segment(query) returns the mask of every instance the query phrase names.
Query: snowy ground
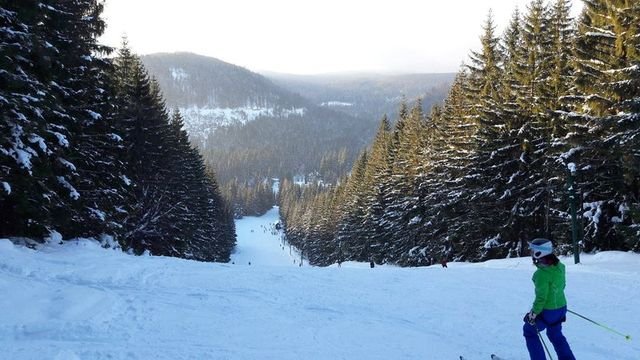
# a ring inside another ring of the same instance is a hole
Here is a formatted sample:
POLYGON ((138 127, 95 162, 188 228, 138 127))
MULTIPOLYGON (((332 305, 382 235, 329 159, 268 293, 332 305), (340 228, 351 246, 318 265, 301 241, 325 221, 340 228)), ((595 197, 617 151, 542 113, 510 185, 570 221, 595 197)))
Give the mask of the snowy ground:
MULTIPOLYGON (((339 267, 319 268, 299 265, 299 256, 281 243, 280 235, 270 230, 277 217, 275 210, 260 218, 247 218, 238 222, 238 251, 233 257, 234 264, 214 264, 159 257, 136 257, 100 248, 90 241, 69 242, 62 245, 49 245, 40 251, 15 246, 6 240, 0 240, 0 359, 45 359, 64 360, 87 359, 387 359, 457 359, 463 353, 467 359, 487 359, 493 351, 513 360, 527 359, 521 331, 523 314, 529 309, 533 294, 530 278, 534 269, 527 258, 492 261, 480 264, 451 263, 447 270, 438 266, 406 269, 384 266, 370 269, 367 264, 346 263, 339 267)), ((569 307, 574 310, 632 337, 630 341, 570 314, 564 330, 579 360, 640 360, 640 255, 608 251, 597 255, 582 255, 582 264, 574 265, 572 259, 566 257, 569 307)))

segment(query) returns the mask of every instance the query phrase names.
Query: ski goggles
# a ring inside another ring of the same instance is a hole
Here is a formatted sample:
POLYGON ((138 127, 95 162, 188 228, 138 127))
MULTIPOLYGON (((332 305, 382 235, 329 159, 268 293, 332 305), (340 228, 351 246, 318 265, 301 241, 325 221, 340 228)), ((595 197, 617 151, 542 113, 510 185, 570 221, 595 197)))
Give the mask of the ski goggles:
POLYGON ((532 255, 536 258, 538 258, 552 253, 553 249, 551 244, 552 243, 549 242, 542 244, 537 244, 529 243, 529 249, 531 249, 532 255))

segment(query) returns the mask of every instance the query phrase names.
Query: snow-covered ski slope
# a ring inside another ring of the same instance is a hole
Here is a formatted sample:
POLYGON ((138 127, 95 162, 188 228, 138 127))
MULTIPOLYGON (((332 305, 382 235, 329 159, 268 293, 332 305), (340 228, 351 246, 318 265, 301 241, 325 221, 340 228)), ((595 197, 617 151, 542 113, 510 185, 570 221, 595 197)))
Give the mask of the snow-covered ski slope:
MULTIPOLYGON (((530 279, 534 269, 527 258, 492 261, 480 264, 450 263, 448 267, 401 268, 348 263, 326 268, 299 266, 299 255, 280 245, 280 235, 269 230, 278 217, 275 208, 264 217, 238 220, 238 251, 230 264, 203 263, 163 257, 137 257, 102 248, 87 240, 47 245, 40 252, 17 246, 0 239, 0 360, 34 359, 72 360, 81 359, 296 359, 458 359, 462 353, 468 359, 483 359, 496 352, 508 359, 527 359, 521 331, 522 319, 534 296, 530 279)), ((595 255, 582 255, 582 264, 574 265, 571 258, 566 258, 568 283, 567 294, 571 309, 633 337, 631 342, 570 314, 564 331, 579 360, 639 360, 640 353, 640 255, 630 253, 606 252, 595 255)))

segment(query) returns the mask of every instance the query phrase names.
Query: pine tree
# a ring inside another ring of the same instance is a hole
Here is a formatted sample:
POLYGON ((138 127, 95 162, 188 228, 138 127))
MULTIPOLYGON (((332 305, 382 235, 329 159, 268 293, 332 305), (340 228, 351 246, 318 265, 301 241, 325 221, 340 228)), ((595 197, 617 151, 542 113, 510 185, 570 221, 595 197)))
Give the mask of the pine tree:
POLYGON ((420 192, 423 199, 424 216, 419 235, 407 261, 408 264, 431 264, 434 260, 451 255, 451 244, 459 241, 466 233, 466 227, 462 220, 469 210, 469 194, 466 190, 465 176, 468 170, 476 146, 474 138, 477 131, 476 120, 466 91, 469 87, 467 83, 467 73, 464 69, 459 72, 441 109, 436 106, 431 112, 428 130, 431 169, 420 185, 420 192))
POLYGON ((389 241, 393 238, 392 234, 388 233, 385 227, 384 217, 387 206, 385 193, 387 193, 391 176, 391 165, 388 161, 388 156, 390 141, 390 137, 391 127, 389 122, 385 114, 381 120, 377 132, 370 149, 367 163, 364 172, 364 176, 362 189, 364 198, 362 206, 364 207, 365 211, 362 222, 363 236, 369 240, 372 248, 378 249, 376 255, 382 262, 385 257, 385 254, 390 246, 389 241))
POLYGON ((515 95, 515 106, 509 106, 507 110, 510 119, 507 123, 512 149, 512 158, 517 160, 518 167, 508 176, 509 184, 504 193, 510 207, 509 220, 505 227, 504 240, 510 243, 510 255, 521 255, 526 251, 525 242, 533 237, 542 236, 561 241, 561 235, 566 228, 565 203, 561 201, 564 192, 564 171, 557 161, 557 157, 562 147, 562 123, 556 113, 560 98, 566 94, 571 75, 571 69, 568 64, 572 39, 572 29, 566 1, 559 1, 551 8, 547 8, 542 1, 534 1, 528 8, 521 27, 522 42, 507 38, 509 63, 505 63, 505 68, 511 69, 507 93, 515 95), (520 48, 512 45, 520 43, 520 48))
POLYGON ((516 118, 520 108, 517 99, 519 88, 517 78, 522 61, 523 55, 523 48, 522 21, 520 11, 516 8, 512 15, 511 19, 508 26, 503 35, 502 40, 500 45, 503 56, 502 68, 503 72, 501 89, 502 91, 503 109, 507 114, 509 118, 516 118))
POLYGON ((10 137, 3 140, 3 176, 9 181, 2 181, 11 192, 2 201, 2 218, 8 220, 0 232, 11 235, 41 237, 52 231, 61 232, 64 237, 85 236, 96 236, 102 233, 117 233, 128 190, 122 178, 122 164, 116 159, 120 138, 113 132, 108 99, 109 91, 104 74, 109 63, 100 56, 109 52, 108 48, 98 45, 96 39, 104 31, 104 23, 99 16, 102 10, 102 3, 91 0, 70 2, 49 0, 44 2, 12 2, 1 7, 7 26, 1 35, 9 41, 2 51, 6 51, 2 66, 9 93, 3 95, 8 116, 2 123, 10 137))
POLYGON ((101 2, 93 0, 83 0, 74 2, 60 1, 56 6, 56 11, 51 14, 51 21, 56 24, 56 28, 63 29, 55 38, 53 44, 65 60, 57 86, 53 87, 69 116, 62 119, 63 126, 70 132, 70 145, 66 160, 62 158, 58 161, 77 168, 74 176, 67 179, 78 191, 79 198, 72 212, 62 207, 55 212, 56 216, 54 221, 58 224, 68 224, 66 233, 75 236, 96 236, 102 233, 117 235, 121 231, 120 224, 127 211, 131 190, 125 177, 125 168, 122 155, 122 139, 116 132, 113 119, 115 110, 110 103, 112 92, 107 74, 110 67, 108 60, 97 56, 110 54, 111 49, 98 44, 96 38, 104 32, 105 25, 100 16, 104 6, 101 2))
POLYGON ((116 90, 116 101, 119 107, 117 126, 124 139, 128 156, 126 160, 128 177, 133 182, 134 196, 133 208, 124 221, 127 231, 123 240, 123 247, 139 254, 148 249, 154 254, 176 256, 186 248, 184 244, 172 244, 168 241, 163 241, 164 232, 162 226, 170 222, 168 217, 183 204, 170 202, 172 190, 166 181, 171 173, 165 165, 165 160, 169 155, 170 148, 167 143, 167 137, 170 131, 167 114, 158 88, 154 85, 137 57, 133 55, 124 43, 115 60, 115 70, 112 76, 116 90))
POLYGON ((573 44, 575 40, 575 31, 574 20, 570 16, 570 3, 566 0, 556 0, 550 10, 548 30, 551 41, 552 51, 549 60, 549 85, 551 89, 548 106, 546 129, 543 135, 544 152, 542 162, 542 179, 546 185, 545 197, 543 205, 545 210, 544 217, 544 235, 554 240, 558 244, 568 243, 570 232, 570 219, 567 186, 568 166, 563 160, 565 151, 571 146, 567 143, 567 134, 571 132, 561 114, 568 109, 562 102, 563 98, 569 94, 571 87, 574 82, 573 55, 573 44))
POLYGON ((388 213, 383 217, 383 221, 386 225, 387 231, 392 235, 388 241, 386 252, 392 252, 392 258, 397 259, 401 254, 406 255, 414 247, 417 240, 420 222, 424 217, 424 208, 419 187, 431 165, 427 156, 426 120, 422 110, 422 105, 419 99, 414 106, 402 117, 397 120, 393 135, 393 141, 387 161, 391 164, 390 179, 387 193, 388 213))
POLYGON ((366 210, 364 206, 364 176, 366 167, 368 160, 368 152, 364 151, 354 165, 351 174, 345 183, 344 198, 338 208, 339 215, 337 224, 336 241, 346 252, 346 259, 360 261, 368 261, 371 255, 371 241, 363 236, 362 224, 364 216, 366 210))
POLYGON ((577 164, 583 198, 583 208, 586 219, 584 238, 586 250, 638 248, 637 233, 632 227, 638 223, 638 181, 640 170, 638 154, 639 109, 640 55, 638 35, 640 31, 640 4, 634 1, 607 1, 591 0, 585 2, 585 7, 579 21, 576 45, 576 93, 567 99, 570 105, 574 105, 573 112, 566 114, 567 120, 576 123, 572 139, 573 148, 567 160, 577 164))
POLYGON ((468 202, 468 211, 459 220, 464 224, 451 234, 456 241, 463 241, 465 245, 463 249, 459 249, 465 256, 476 257, 496 256, 496 254, 486 254, 486 249, 490 249, 497 243, 493 240, 502 238, 503 227, 501 223, 506 217, 510 207, 505 202, 505 184, 514 164, 510 155, 512 149, 505 131, 509 123, 508 113, 504 109, 503 91, 500 87, 504 82, 501 67, 504 56, 499 45, 499 40, 495 34, 495 26, 490 12, 483 29, 483 35, 481 39, 482 51, 471 55, 472 63, 468 67, 466 95, 470 110, 467 115, 476 131, 471 135, 475 142, 466 165, 465 183, 460 200, 468 202))
POLYGON ((51 140, 47 134, 45 114, 51 113, 55 100, 47 90, 46 84, 50 79, 49 71, 55 50, 46 46, 46 38, 34 29, 42 26, 42 14, 39 10, 39 1, 22 1, 20 2, 4 2, 0 8, 0 17, 2 24, 0 35, 0 84, 0 108, 2 115, 0 119, 0 215, 0 236, 30 236, 39 237, 47 233, 50 223, 47 210, 42 203, 58 195, 41 180, 50 178, 49 147, 51 140))

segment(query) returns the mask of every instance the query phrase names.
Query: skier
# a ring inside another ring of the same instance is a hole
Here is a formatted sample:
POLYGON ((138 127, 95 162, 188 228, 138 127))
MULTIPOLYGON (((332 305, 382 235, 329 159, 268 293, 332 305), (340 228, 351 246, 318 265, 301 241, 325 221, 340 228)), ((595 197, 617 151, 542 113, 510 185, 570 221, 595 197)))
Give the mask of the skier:
POLYGON ((576 360, 566 339, 562 333, 562 322, 566 321, 567 303, 564 293, 565 283, 565 267, 553 253, 553 246, 549 239, 537 238, 529 243, 533 263, 537 268, 532 278, 535 286, 535 298, 532 308, 524 317, 523 333, 526 340, 526 344, 531 360, 545 360, 546 356, 541 341, 540 332, 546 329, 547 336, 553 345, 559 360, 576 360))

